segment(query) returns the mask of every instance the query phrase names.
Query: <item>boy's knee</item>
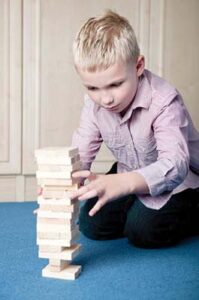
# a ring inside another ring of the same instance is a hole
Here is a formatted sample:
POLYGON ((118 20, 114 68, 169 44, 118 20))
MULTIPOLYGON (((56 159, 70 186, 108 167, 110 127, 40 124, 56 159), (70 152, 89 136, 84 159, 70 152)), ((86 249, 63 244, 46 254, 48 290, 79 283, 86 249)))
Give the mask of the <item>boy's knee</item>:
POLYGON ((91 239, 98 240, 100 239, 100 233, 99 229, 97 225, 97 219, 96 221, 97 216, 91 217, 88 214, 93 205, 96 203, 97 199, 98 198, 94 198, 88 201, 81 207, 79 217, 79 229, 82 234, 91 239))
POLYGON ((125 227, 125 234, 129 241, 129 242, 138 247, 145 248, 151 248, 151 236, 152 234, 148 228, 148 226, 142 224, 142 226, 139 226, 136 221, 135 223, 132 219, 130 223, 129 220, 125 227))
POLYGON ((176 237, 175 232, 171 230, 173 228, 169 227, 168 228, 168 229, 163 228, 154 222, 146 222, 143 220, 139 222, 135 220, 128 220, 126 225, 125 228, 125 236, 128 238, 129 242, 138 247, 143 248, 158 248, 170 246, 176 243, 177 241, 176 237))

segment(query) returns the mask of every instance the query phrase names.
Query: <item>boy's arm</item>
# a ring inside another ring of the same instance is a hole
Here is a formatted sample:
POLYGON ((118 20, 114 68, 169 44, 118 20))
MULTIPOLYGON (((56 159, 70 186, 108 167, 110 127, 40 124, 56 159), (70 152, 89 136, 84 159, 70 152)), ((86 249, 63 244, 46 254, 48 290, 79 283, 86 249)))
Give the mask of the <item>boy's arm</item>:
POLYGON ((169 192, 173 190, 184 181, 189 169, 189 161, 190 159, 188 145, 188 139, 189 121, 186 110, 181 100, 180 96, 177 96, 167 105, 163 108, 153 123, 153 127, 154 135, 156 140, 158 156, 157 161, 143 168, 136 170, 139 174, 143 176, 149 188, 149 192, 151 196, 158 196, 165 192, 169 192))

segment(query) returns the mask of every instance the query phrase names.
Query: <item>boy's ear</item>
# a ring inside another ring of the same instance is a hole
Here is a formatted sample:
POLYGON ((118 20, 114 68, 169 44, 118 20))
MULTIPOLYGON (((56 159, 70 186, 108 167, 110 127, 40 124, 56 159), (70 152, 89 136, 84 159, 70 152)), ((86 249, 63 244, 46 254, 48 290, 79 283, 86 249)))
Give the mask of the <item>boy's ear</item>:
POLYGON ((140 55, 137 60, 136 66, 137 72, 138 77, 141 76, 145 68, 145 59, 143 55, 140 55))

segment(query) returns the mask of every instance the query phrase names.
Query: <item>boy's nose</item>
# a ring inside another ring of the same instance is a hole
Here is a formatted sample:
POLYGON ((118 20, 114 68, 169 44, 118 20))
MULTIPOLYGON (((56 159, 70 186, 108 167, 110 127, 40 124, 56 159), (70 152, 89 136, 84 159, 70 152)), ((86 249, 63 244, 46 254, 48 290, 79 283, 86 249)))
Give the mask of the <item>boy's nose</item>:
POLYGON ((107 93, 103 93, 101 96, 101 101, 103 105, 107 106, 111 105, 114 101, 114 99, 112 95, 107 93))

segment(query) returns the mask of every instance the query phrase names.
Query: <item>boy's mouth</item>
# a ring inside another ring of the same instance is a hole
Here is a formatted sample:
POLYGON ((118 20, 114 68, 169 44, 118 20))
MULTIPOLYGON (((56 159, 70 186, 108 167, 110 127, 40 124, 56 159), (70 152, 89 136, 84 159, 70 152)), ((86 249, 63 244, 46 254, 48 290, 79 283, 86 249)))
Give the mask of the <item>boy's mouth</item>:
POLYGON ((118 105, 110 107, 106 107, 107 110, 113 111, 117 109, 118 107, 118 105))

